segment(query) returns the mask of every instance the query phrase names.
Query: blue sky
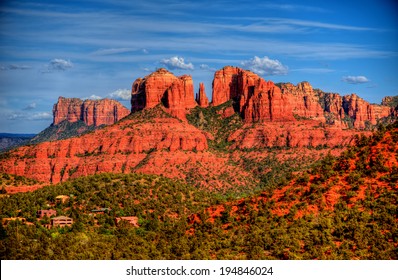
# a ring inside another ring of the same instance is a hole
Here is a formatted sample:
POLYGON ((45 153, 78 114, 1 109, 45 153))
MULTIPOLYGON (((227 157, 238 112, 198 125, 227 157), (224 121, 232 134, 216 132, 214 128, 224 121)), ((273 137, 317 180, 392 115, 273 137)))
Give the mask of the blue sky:
POLYGON ((385 95, 398 95, 398 5, 394 0, 330 1, 219 1, 215 0, 193 1, 152 0, 52 1, 12 1, 2 0, 0 6, 0 132, 21 133, 38 133, 52 123, 52 107, 59 96, 84 98, 114 97, 129 108, 129 94, 131 85, 136 78, 145 76, 160 67, 166 67, 176 75, 189 74, 193 76, 196 92, 199 82, 205 82, 207 94, 211 98, 211 84, 215 70, 227 65, 239 66, 256 72, 267 80, 296 83, 307 80, 316 88, 342 94, 356 93, 370 102, 379 103, 385 95))

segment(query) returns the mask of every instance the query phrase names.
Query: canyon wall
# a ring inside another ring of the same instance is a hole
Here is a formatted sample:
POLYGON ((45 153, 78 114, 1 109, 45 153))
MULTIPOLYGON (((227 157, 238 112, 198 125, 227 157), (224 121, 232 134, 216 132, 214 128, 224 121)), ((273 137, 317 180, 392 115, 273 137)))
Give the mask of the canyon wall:
POLYGON ((69 98, 59 97, 58 102, 53 107, 53 124, 56 125, 63 121, 76 122, 80 120, 91 126, 109 125, 114 123, 130 114, 129 110, 117 101, 109 99, 93 100, 83 100, 76 98, 69 98))

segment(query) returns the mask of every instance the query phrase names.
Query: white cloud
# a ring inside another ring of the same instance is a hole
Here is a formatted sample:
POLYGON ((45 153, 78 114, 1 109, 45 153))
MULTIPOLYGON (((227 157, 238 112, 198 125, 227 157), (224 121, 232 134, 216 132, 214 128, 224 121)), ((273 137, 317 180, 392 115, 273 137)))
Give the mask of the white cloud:
POLYGON ((53 118, 53 117, 52 113, 48 112, 40 112, 32 114, 27 113, 23 112, 19 112, 15 111, 16 112, 11 112, 7 117, 8 120, 49 120, 53 118))
POLYGON ((33 102, 31 103, 24 108, 23 110, 31 110, 36 108, 36 104, 37 103, 33 102))
POLYGON ((216 71, 216 68, 210 67, 210 66, 206 64, 202 64, 198 67, 200 67, 200 69, 205 70, 212 72, 216 71))
POLYGON ((369 79, 364 76, 344 76, 343 78, 342 76, 342 81, 346 82, 347 83, 354 84, 358 84, 365 83, 369 82, 369 79))
POLYGON ((120 100, 130 100, 131 98, 131 91, 127 89, 119 89, 109 94, 109 97, 113 99, 120 100))
POLYGON ((47 67, 48 72, 57 71, 64 71, 69 69, 73 67, 73 65, 71 61, 69 61, 62 59, 54 59, 50 61, 47 67))
POLYGON ((245 61, 241 62, 242 65, 252 71, 258 74, 263 75, 284 75, 288 73, 288 67, 283 65, 282 63, 277 60, 273 60, 265 56, 262 58, 256 56, 250 60, 245 61))
POLYGON ((38 112, 40 113, 36 113, 28 117, 28 119, 35 120, 43 120, 52 119, 53 117, 52 113, 46 112, 38 112))
POLYGON ((174 69, 178 69, 193 70, 194 68, 193 64, 191 63, 185 63, 184 58, 176 56, 166 59, 164 59, 160 62, 168 68, 172 70, 174 69))
POLYGON ((86 98, 83 99, 87 100, 85 99, 94 100, 98 100, 102 99, 102 97, 94 94, 92 94, 92 95, 86 98))
POLYGON ((22 119, 26 118, 26 114, 24 114, 20 112, 11 112, 7 117, 8 120, 15 120, 22 119))

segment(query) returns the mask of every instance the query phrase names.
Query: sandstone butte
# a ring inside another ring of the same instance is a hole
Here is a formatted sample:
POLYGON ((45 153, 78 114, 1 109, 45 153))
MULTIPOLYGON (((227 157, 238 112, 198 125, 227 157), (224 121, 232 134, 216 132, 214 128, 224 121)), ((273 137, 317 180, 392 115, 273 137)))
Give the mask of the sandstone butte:
POLYGON ((231 100, 235 100, 237 110, 246 123, 261 122, 289 122, 302 119, 315 120, 319 121, 323 123, 333 124, 339 127, 348 128, 350 123, 354 128, 361 129, 366 128, 367 124, 376 125, 378 120, 382 118, 394 115, 395 110, 388 106, 371 104, 354 94, 348 95, 342 97, 338 94, 332 93, 325 93, 319 90, 314 90, 308 82, 304 82, 300 83, 295 86, 290 83, 283 83, 278 86, 271 81, 267 81, 252 72, 237 67, 227 66, 222 69, 217 71, 214 75, 212 97, 212 105, 217 106, 231 100), (324 119, 326 114, 328 120, 324 119))
POLYGON ((130 111, 120 103, 115 100, 110 99, 92 100, 83 100, 76 98, 69 98, 59 97, 57 103, 53 107, 53 125, 57 125, 63 121, 74 122, 81 120, 82 121, 89 126, 93 125, 96 126, 113 124, 123 118, 130 114, 130 111))
POLYGON ((144 78, 139 78, 135 80, 132 86, 131 110, 133 113, 144 109, 149 109, 161 104, 165 107, 167 112, 171 115, 185 121, 187 110, 198 106, 194 98, 194 90, 192 77, 188 75, 184 75, 180 77, 177 77, 162 67, 144 78))

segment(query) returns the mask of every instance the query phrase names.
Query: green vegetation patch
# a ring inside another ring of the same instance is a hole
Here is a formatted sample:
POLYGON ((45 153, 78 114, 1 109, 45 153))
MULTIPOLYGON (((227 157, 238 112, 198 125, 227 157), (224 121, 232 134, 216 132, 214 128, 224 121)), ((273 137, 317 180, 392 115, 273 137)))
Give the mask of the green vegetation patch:
POLYGON ((224 151, 232 144, 228 140, 229 135, 236 130, 243 126, 243 122, 241 116, 237 113, 225 118, 222 115, 223 110, 229 108, 233 108, 233 101, 232 100, 215 107, 211 106, 206 108, 202 108, 198 106, 192 109, 187 116, 189 123, 200 129, 210 133, 214 136, 214 140, 209 141, 209 147, 218 150, 224 151))
POLYGON ((57 125, 52 125, 47 128, 41 132, 30 141, 30 144, 35 144, 48 141, 52 141, 57 140, 66 139, 82 135, 93 131, 103 126, 96 127, 93 125, 88 127, 83 121, 79 120, 80 121, 73 122, 63 121, 57 125))

